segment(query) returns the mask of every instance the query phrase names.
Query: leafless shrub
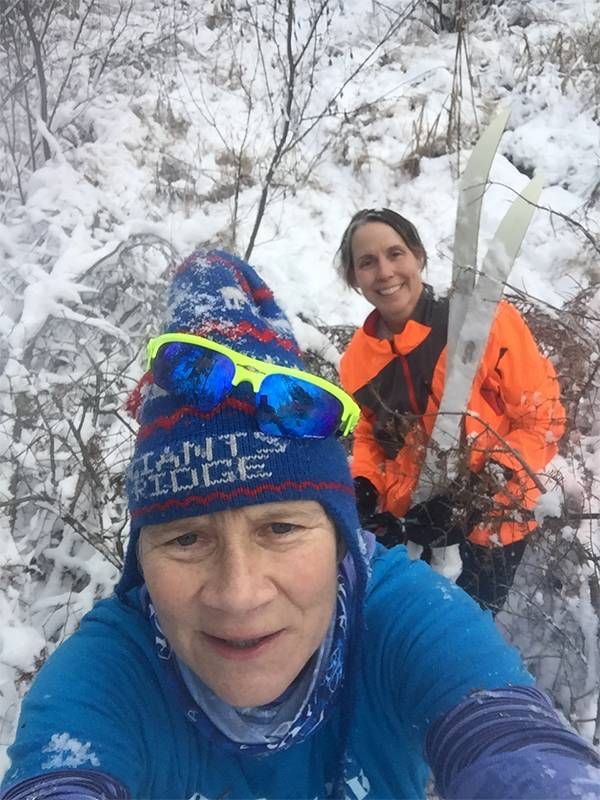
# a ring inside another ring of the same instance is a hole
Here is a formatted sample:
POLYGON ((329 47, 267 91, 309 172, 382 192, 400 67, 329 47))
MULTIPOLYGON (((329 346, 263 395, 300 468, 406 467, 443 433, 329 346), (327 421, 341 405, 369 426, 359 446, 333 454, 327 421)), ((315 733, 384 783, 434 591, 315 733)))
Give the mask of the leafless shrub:
POLYGON ((531 538, 507 604, 498 619, 508 638, 520 648, 528 668, 542 686, 550 692, 568 719, 597 743, 600 720, 598 705, 598 623, 600 619, 598 555, 589 538, 586 545, 586 528, 598 530, 598 521, 576 521, 572 527, 565 527, 565 521, 547 520, 531 538))
MULTIPOLYGON (((384 29, 366 54, 325 98, 318 91, 320 79, 330 60, 343 54, 330 39, 330 28, 334 14, 339 13, 339 6, 331 0, 311 0, 302 8, 293 0, 282 3, 270 1, 245 7, 222 2, 203 21, 215 35, 214 45, 201 58, 212 58, 208 84, 189 87, 189 103, 220 142, 218 162, 221 170, 201 177, 214 181, 214 190, 198 194, 199 205, 217 199, 229 201, 231 222, 225 235, 231 248, 240 249, 240 227, 243 220, 248 220, 248 238, 244 248, 245 257, 250 258, 269 205, 308 183, 316 166, 339 139, 346 117, 337 107, 343 92, 362 70, 381 54, 383 46, 392 40, 417 4, 411 1, 399 11, 386 10, 384 29), (215 87, 225 87, 241 101, 237 125, 233 126, 219 115, 218 101, 212 97, 215 87), (252 49, 240 47, 240 33, 252 49), (270 131, 270 141, 265 144, 264 131, 270 131), (325 130, 325 121, 337 121, 325 130)), ((190 57, 189 46, 184 57, 190 57)))
POLYGON ((459 31, 463 22, 465 11, 472 17, 486 17, 492 8, 502 6, 506 0, 465 0, 429 0, 425 0, 421 9, 421 21, 427 24, 436 32, 442 32, 453 33, 459 31))
POLYGON ((507 604, 499 619, 509 639, 519 646, 529 668, 543 686, 549 690, 569 720, 598 743, 600 731, 600 686, 598 680, 598 635, 600 631, 600 554, 598 550, 598 534, 600 530, 600 490, 591 467, 599 425, 600 378, 597 343, 600 330, 600 317, 596 311, 599 289, 597 285, 583 290, 558 313, 520 297, 511 299, 521 310, 541 347, 555 364, 567 413, 567 430, 560 444, 561 455, 570 466, 571 478, 568 470, 547 477, 555 480, 562 493, 562 510, 557 517, 548 516, 541 523, 539 531, 531 537, 507 604))
MULTIPOLYGON (((154 37, 139 38, 129 25, 134 0, 112 0, 108 3, 97 0, 17 0, 0 13, 0 152, 4 157, 0 163, 0 189, 9 192, 16 188, 21 202, 25 201, 27 177, 52 157, 93 138, 93 133, 81 121, 88 106, 101 90, 102 81, 109 76, 116 82, 130 86, 131 80, 148 69, 156 53, 177 39, 180 27, 194 25, 194 14, 187 15, 182 23, 178 15, 170 14, 167 24, 159 26, 154 37)), ((168 11, 161 5, 158 10, 160 17, 168 11)))
POLYGON ((460 160, 461 148, 464 136, 463 127, 463 105, 465 101, 464 92, 465 83, 468 83, 469 96, 468 101, 471 106, 475 121, 475 133, 477 133, 477 116, 474 95, 474 82, 469 49, 468 30, 469 15, 472 5, 472 0, 456 0, 454 12, 455 18, 455 29, 457 34, 452 87, 449 103, 446 139, 449 152, 456 151, 456 175, 460 174, 461 169, 460 160))
POLYGON ((598 412, 598 394, 594 387, 600 383, 600 360, 597 356, 597 336, 600 331, 600 319, 590 307, 590 302, 598 292, 597 286, 591 286, 577 293, 558 313, 551 309, 545 309, 523 296, 514 296, 510 299, 522 312, 542 349, 553 360, 561 388, 561 396, 566 409, 567 430, 560 446, 563 454, 569 446, 571 434, 588 434, 600 420, 594 417, 598 412))
MULTIPOLYGON (((4 441, 3 461, 11 466, 10 491, 0 502, 15 544, 28 547, 30 526, 41 515, 45 520, 36 543, 36 560, 42 557, 42 550, 55 544, 71 530, 100 553, 117 568, 121 562, 127 517, 121 476, 129 455, 133 429, 124 411, 124 400, 136 382, 140 345, 160 311, 161 283, 148 285, 142 266, 145 255, 157 248, 167 264, 174 259, 170 246, 154 237, 137 237, 92 266, 84 277, 81 302, 69 318, 49 317, 28 344, 22 356, 17 377, 4 374, 0 399, 0 430, 4 441)), ((82 577, 73 575, 74 582, 82 577)))
POLYGON ((566 93, 571 88, 593 109, 597 118, 599 111, 600 85, 600 17, 596 16, 589 22, 567 32, 559 31, 551 38, 545 38, 532 45, 525 29, 522 34, 523 40, 523 48, 520 65, 517 71, 518 80, 523 81, 526 77, 541 75, 551 64, 555 67, 560 77, 562 93, 566 93))
POLYGON ((447 152, 448 130, 444 131, 444 126, 442 122, 443 108, 439 111, 430 123, 426 115, 427 101, 424 97, 421 101, 416 118, 412 124, 412 139, 402 158, 399 166, 410 177, 417 177, 420 173, 420 159, 437 157, 447 152))
POLYGON ((460 156, 463 145, 476 139, 478 132, 477 113, 474 92, 475 83, 472 69, 469 42, 469 22, 473 4, 472 0, 455 0, 451 8, 452 18, 447 16, 442 3, 428 3, 429 8, 441 30, 446 30, 446 26, 457 34, 452 79, 451 91, 443 107, 430 119, 427 114, 427 99, 423 98, 412 126, 412 140, 402 159, 401 167, 411 177, 416 177, 420 171, 420 162, 422 158, 436 157, 446 153, 456 153, 455 174, 459 174, 461 170, 460 156), (474 124, 464 124, 465 106, 469 108, 474 124), (468 97, 464 95, 467 88, 468 97))

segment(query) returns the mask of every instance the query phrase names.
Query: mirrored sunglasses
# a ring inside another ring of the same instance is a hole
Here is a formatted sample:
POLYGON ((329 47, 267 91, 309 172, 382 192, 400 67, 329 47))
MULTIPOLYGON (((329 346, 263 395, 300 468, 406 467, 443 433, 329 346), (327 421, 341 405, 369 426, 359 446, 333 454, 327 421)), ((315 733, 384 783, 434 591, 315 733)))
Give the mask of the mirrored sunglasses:
POLYGON ((256 416, 259 429, 268 435, 307 438, 325 438, 333 434, 348 435, 356 426, 360 413, 359 407, 347 393, 327 380, 298 369, 280 366, 249 357, 223 345, 193 334, 173 333, 152 338, 147 346, 148 368, 152 371, 154 382, 167 392, 184 398, 203 411, 212 410, 232 392, 233 388, 244 382, 251 383, 255 396, 256 416))

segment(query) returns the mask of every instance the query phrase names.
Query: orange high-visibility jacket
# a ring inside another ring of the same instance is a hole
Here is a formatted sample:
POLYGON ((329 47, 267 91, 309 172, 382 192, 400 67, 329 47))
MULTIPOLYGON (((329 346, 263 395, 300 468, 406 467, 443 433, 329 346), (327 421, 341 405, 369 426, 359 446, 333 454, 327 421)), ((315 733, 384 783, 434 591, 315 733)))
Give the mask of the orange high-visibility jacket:
MULTIPOLYGON (((444 386, 448 319, 448 302, 446 298, 436 299, 430 287, 426 286, 411 317, 402 331, 391 339, 379 339, 376 334, 379 316, 376 310, 371 313, 362 328, 356 332, 341 360, 340 375, 343 387, 354 396, 362 410, 361 419, 356 429, 352 461, 352 474, 370 479, 380 495, 382 509, 402 517, 411 505, 411 495, 415 487, 428 439, 434 424, 444 386)), ((482 545, 509 544, 522 538, 536 526, 530 513, 519 516, 518 508, 531 512, 539 496, 539 489, 507 445, 519 454, 535 474, 541 471, 557 451, 557 443, 564 430, 565 413, 559 398, 559 385, 553 365, 540 352, 523 318, 509 302, 502 301, 498 307, 486 348, 474 382, 463 425, 468 467, 478 473, 489 459, 510 469, 513 474, 502 491, 494 496, 498 523, 478 526, 470 533, 469 540, 482 545)))

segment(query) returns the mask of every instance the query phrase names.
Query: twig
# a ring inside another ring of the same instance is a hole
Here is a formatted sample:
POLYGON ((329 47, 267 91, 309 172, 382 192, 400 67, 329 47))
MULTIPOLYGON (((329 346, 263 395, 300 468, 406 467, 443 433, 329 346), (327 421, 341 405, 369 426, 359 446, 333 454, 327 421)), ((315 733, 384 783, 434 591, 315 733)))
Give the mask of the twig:
MULTIPOLYGON (((590 231, 583 225, 565 213, 558 211, 549 207, 527 201, 532 205, 539 210, 548 212, 552 216, 557 216, 565 221, 569 224, 578 229, 591 244, 595 251, 600 254, 600 245, 590 231)), ((518 195, 519 193, 513 187, 498 181, 489 181, 489 185, 496 185, 508 189, 518 195)))
MULTIPOLYGON (((23 14, 34 52, 36 69, 38 77, 38 81, 40 92, 40 116, 43 122, 48 126, 48 114, 47 85, 40 43, 36 34, 31 17, 29 7, 29 0, 23 0, 22 6, 23 10, 23 14)), ((50 148, 47 140, 42 137, 42 145, 45 161, 50 160, 51 156, 50 148)))
POLYGON ((514 448, 496 431, 484 420, 475 412, 471 412, 468 409, 462 412, 443 412, 449 416, 469 416, 477 420, 487 431, 495 436, 504 449, 514 457, 520 463, 524 470, 541 493, 544 494, 547 492, 546 488, 539 478, 520 453, 514 448))
POLYGON ((298 63, 294 57, 293 46, 294 22, 294 0, 288 0, 287 17, 286 42, 287 62, 288 73, 286 77, 286 96, 283 117, 283 126, 280 134, 264 180, 257 211, 249 241, 245 251, 244 258, 248 260, 253 250, 255 242, 263 217, 274 173, 283 155, 290 129, 296 81, 296 75, 298 63))
POLYGON ((513 586, 510 592, 520 597, 539 614, 550 627, 556 632, 563 642, 569 645, 572 649, 581 659, 584 664, 588 667, 588 659, 584 652, 578 647, 558 624, 541 608, 526 594, 513 586))

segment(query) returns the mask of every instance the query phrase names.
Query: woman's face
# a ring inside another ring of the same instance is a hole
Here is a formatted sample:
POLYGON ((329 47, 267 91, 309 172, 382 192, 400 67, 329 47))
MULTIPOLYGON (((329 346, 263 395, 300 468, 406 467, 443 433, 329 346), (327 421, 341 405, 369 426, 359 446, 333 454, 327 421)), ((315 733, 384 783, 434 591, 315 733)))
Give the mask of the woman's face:
POLYGON ((235 706, 260 706, 277 698, 288 687, 323 641, 335 608, 337 587, 337 541, 334 527, 320 504, 311 500, 256 505, 144 527, 141 532, 139 556, 146 584, 162 629, 174 651, 223 701, 235 706))
POLYGON ((400 331, 415 308, 423 287, 421 275, 423 264, 407 246, 403 238, 390 226, 381 222, 369 222, 357 228, 352 237, 351 247, 356 287, 360 289, 368 301, 377 308, 389 329, 393 332, 400 331))

